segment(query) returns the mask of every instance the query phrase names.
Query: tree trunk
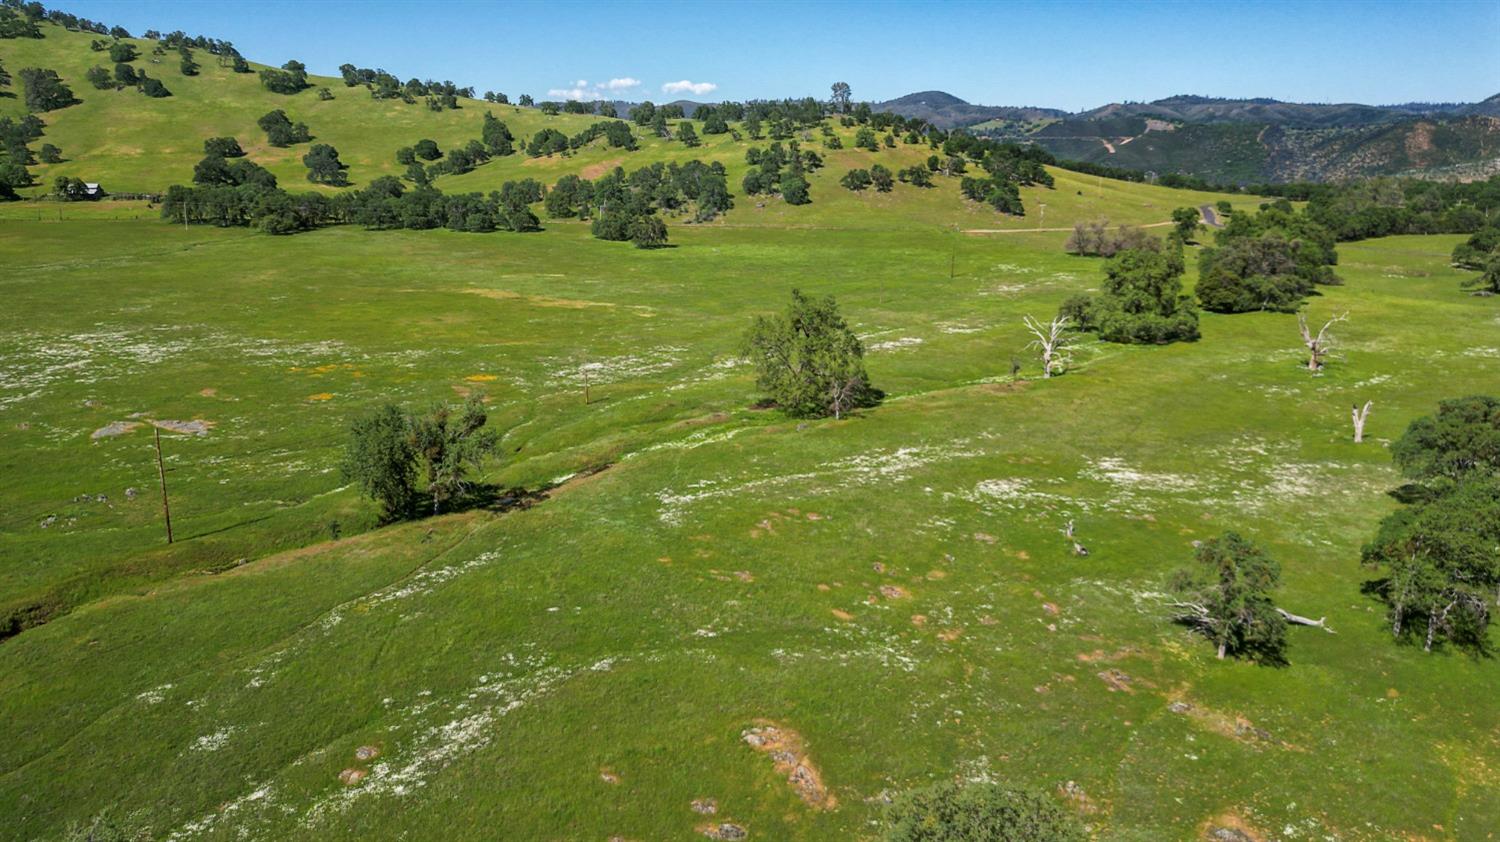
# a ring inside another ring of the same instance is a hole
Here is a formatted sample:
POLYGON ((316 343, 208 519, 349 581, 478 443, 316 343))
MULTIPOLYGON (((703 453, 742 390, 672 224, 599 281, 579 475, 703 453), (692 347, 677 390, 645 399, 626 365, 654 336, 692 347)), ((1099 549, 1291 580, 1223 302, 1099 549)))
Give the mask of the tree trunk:
POLYGON ((1217 656, 1218 659, 1223 660, 1226 656, 1227 641, 1221 640, 1218 645, 1217 656))
POLYGON ((1435 629, 1437 617, 1434 614, 1429 616, 1428 626, 1424 646, 1424 651, 1429 652, 1431 651, 1435 633, 1435 629))

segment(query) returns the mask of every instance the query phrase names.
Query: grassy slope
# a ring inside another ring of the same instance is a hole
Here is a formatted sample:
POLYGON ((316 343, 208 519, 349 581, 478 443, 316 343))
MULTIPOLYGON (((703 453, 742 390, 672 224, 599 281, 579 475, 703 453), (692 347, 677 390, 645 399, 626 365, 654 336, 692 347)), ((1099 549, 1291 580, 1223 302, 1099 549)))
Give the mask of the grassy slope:
MULTIPOLYGON (((363 88, 346 88, 338 79, 314 78, 315 87, 289 97, 264 90, 255 74, 235 74, 201 53, 199 77, 182 77, 176 70, 175 53, 151 65, 150 42, 136 41, 143 57, 135 63, 165 81, 174 96, 156 101, 132 91, 95 91, 83 80, 86 70, 108 56, 88 50, 92 36, 43 25, 44 40, 0 40, 0 60, 8 69, 39 65, 57 70, 82 103, 44 115, 47 141, 63 149, 65 163, 32 167, 38 186, 24 192, 42 196, 58 174, 97 181, 113 192, 159 192, 172 184, 189 182, 207 136, 237 136, 251 159, 272 171, 287 189, 318 189, 307 183, 301 159, 309 145, 280 149, 268 146, 255 120, 276 107, 310 126, 316 141, 336 146, 355 186, 382 175, 401 175, 393 154, 398 147, 431 137, 444 149, 478 138, 485 110, 497 114, 522 142, 546 126, 573 135, 598 118, 574 115, 543 116, 540 111, 465 100, 461 109, 433 113, 425 105, 373 100, 363 88), (337 99, 321 102, 315 95, 316 85, 328 85, 337 99)), ((852 149, 853 131, 840 129, 847 149, 827 153, 828 166, 811 177, 817 209, 793 208, 773 198, 761 209, 752 198, 741 197, 725 225, 902 227, 915 223, 966 227, 1035 227, 1038 213, 1024 220, 1003 217, 959 198, 956 179, 938 179, 939 186, 926 191, 900 186, 901 197, 849 193, 836 183, 847 169, 878 161, 896 169, 924 161, 931 152, 926 146, 902 146, 875 154, 852 149), (894 213, 868 214, 870 204, 887 207, 894 213)), ((600 141, 572 156, 532 159, 521 154, 493 161, 466 175, 439 179, 444 191, 493 190, 508 180, 532 177, 549 184, 568 172, 596 176, 616 164, 631 169, 658 161, 720 160, 729 168, 731 188, 737 190, 745 171, 744 152, 770 141, 732 140, 729 135, 703 136, 704 146, 691 149, 638 131, 642 149, 634 153, 605 149, 600 141)), ((1222 195, 1136 190, 1132 185, 1111 185, 1059 171, 1057 190, 1024 190, 1028 209, 1047 202, 1050 226, 1108 208, 1116 222, 1147 223, 1165 220, 1174 206, 1215 201, 1222 195)), ((0 100, 0 113, 23 114, 19 98, 0 100)))
MULTIPOLYGON (((574 223, 529 236, 327 230, 286 238, 129 220, 133 206, 67 206, 65 223, 35 221, 36 205, 0 208, 2 403, 0 431, 0 596, 18 602, 55 594, 87 605, 0 645, 0 808, 11 838, 44 837, 106 809, 157 836, 301 838, 605 838, 695 838, 690 799, 710 796, 757 838, 841 838, 866 832, 881 792, 957 771, 1084 787, 1102 839, 1186 839, 1228 812, 1277 837, 1482 839, 1499 818, 1497 728, 1494 665, 1391 646, 1375 605, 1359 596, 1358 547, 1392 503, 1380 493, 1397 481, 1382 445, 1445 395, 1497 389, 1494 302, 1457 295, 1448 237, 1391 239, 1342 247, 1344 285, 1310 304, 1314 314, 1349 309, 1345 357, 1320 378, 1299 370, 1291 315, 1206 316, 1201 343, 1149 349, 1086 345, 1068 377, 1012 386, 1003 374, 1027 341, 1018 321, 1097 283, 1097 262, 1061 255, 1062 233, 958 236, 953 227, 1036 227, 1041 215, 1001 221, 958 200, 955 186, 855 196, 832 185, 867 153, 841 152, 815 180, 813 206, 745 199, 721 224, 673 227, 674 249, 649 253, 591 239, 574 223), (333 473, 346 417, 381 399, 419 405, 477 389, 488 396, 506 451, 486 479, 535 488, 590 466, 615 465, 524 512, 460 514, 320 543, 334 518, 351 534, 371 517, 333 473), (891 400, 857 420, 802 424, 750 409, 750 374, 730 363, 740 329, 794 286, 835 294, 871 348, 869 370, 891 400), (1157 592, 1196 540, 1233 526, 1267 542, 1286 568, 1286 606, 1328 619, 1339 635, 1297 629, 1288 669, 1216 663, 1202 645, 1165 623, 1157 592), (761 717, 799 729, 841 808, 809 810, 738 733, 761 717), (209 436, 167 438, 179 544, 160 548, 147 432, 91 441, 89 432, 133 415, 214 421, 209 436), (1345 405, 1374 399, 1370 444, 1348 444, 1345 405), (573 372, 584 359, 604 365, 584 407, 573 372), (1093 555, 1075 559, 1058 533, 1071 518, 1093 555), (1130 691, 1110 691, 1100 671, 1129 674, 1130 691), (359 788, 337 782, 346 767, 371 773, 359 788), (1236 715, 1273 736, 1236 734, 1236 715), (382 755, 359 763, 353 749, 369 743, 382 755)), ((1058 189, 1028 193, 1028 208, 1047 201, 1046 227, 1104 213, 1119 221, 1157 222, 1173 207, 1217 198, 1058 173, 1058 189)), ((369 100, 344 93, 330 104, 351 109, 327 128, 347 160, 394 161, 361 115, 369 100)), ((520 173, 556 174, 613 158, 600 149, 566 161, 499 161, 442 186, 484 190, 520 173)), ((477 105, 453 116, 410 107, 413 133, 447 144, 476 134, 477 105)), ((90 142, 89 102, 49 117, 49 138, 90 142)), ((137 97, 138 133, 174 135, 182 117, 137 97)), ((191 170, 196 144, 143 156, 141 172, 191 170)), ((711 155, 655 142, 625 162, 711 155)), ((100 148, 96 164, 130 178, 128 159, 100 148)))
MULTIPOLYGON (((439 399, 478 384, 492 395, 509 456, 495 477, 533 483, 633 449, 615 468, 528 511, 442 518, 273 557, 220 576, 189 576, 103 600, 0 646, 0 700, 8 730, 0 760, 0 806, 26 837, 119 803, 156 831, 219 838, 242 826, 267 836, 474 834, 499 826, 518 836, 690 838, 690 798, 711 796, 761 838, 825 838, 859 831, 877 794, 956 768, 1086 788, 1106 839, 1187 839, 1201 822, 1230 810, 1273 832, 1287 824, 1344 838, 1478 838, 1498 817, 1494 707, 1457 701, 1494 696, 1493 665, 1390 646, 1374 605, 1358 596, 1357 547, 1391 504, 1380 492, 1397 481, 1381 443, 1453 391, 1495 391, 1492 305, 1454 293, 1456 275, 1441 264, 1454 238, 1406 238, 1345 247, 1345 285, 1312 309, 1350 309, 1347 359, 1318 379, 1298 370, 1291 316, 1208 317, 1203 342, 1155 350, 1088 346, 1075 374, 1020 389, 987 384, 1024 341, 1016 321, 1091 283, 1095 264, 1057 254, 1061 234, 960 240, 959 277, 945 277, 951 234, 690 231, 673 251, 647 255, 564 233, 528 238, 328 231, 281 240, 136 222, 24 225, 25 231, 77 245, 122 229, 139 256, 115 259, 110 304, 83 307, 97 323, 183 326, 129 338, 139 353, 174 338, 190 345, 160 364, 98 356, 9 414, 38 422, 5 432, 6 452, 48 468, 45 481, 5 491, 18 513, 83 492, 112 491, 116 509, 81 504, 71 546, 16 517, 7 556, 58 565, 99 560, 113 541, 154 535, 153 503, 115 497, 127 482, 150 488, 150 447, 140 433, 89 445, 86 430, 139 408, 218 421, 210 437, 170 441, 185 554, 213 547, 213 529, 295 543, 312 537, 278 532, 355 506, 327 472, 346 413, 380 398, 439 399), (752 389, 743 370, 718 368, 746 315, 796 283, 837 294, 869 341, 924 340, 870 355, 871 372, 894 397, 863 419, 805 426, 743 409, 752 389), (1205 648, 1164 623, 1155 593, 1195 540, 1232 525, 1268 542, 1287 570, 1286 605, 1328 618, 1338 635, 1298 630, 1287 670, 1214 663, 1205 648), (804 809, 737 734, 762 716, 799 728, 843 807, 829 814, 804 809), (551 360, 581 346, 622 374, 589 408, 547 376, 551 360), (212 293, 227 314, 198 346, 206 263, 237 267, 212 293), (1350 446, 1342 407, 1363 397, 1376 400, 1375 443, 1350 446), (1072 517, 1094 554, 1077 560, 1056 533, 1072 517), (1232 737, 1236 715, 1272 733, 1275 743, 1232 737), (1114 667, 1133 677, 1133 692, 1111 692, 1096 674, 1114 667), (496 299, 456 292, 472 282, 533 297, 496 299), (364 787, 346 791, 335 778, 346 767, 372 770, 364 787), (272 339, 276 356, 245 359, 245 338, 272 339), (363 743, 382 748, 375 764, 351 757, 363 743), (297 348, 329 336, 344 344, 333 351, 297 348), (911 598, 881 598, 879 584, 900 584, 911 598), (1165 711, 1179 697, 1194 703, 1195 717, 1165 711)), ((100 273, 75 258, 42 275, 62 298, 100 273)), ((50 309, 27 301, 36 280, 11 284, 38 332, 50 309)))

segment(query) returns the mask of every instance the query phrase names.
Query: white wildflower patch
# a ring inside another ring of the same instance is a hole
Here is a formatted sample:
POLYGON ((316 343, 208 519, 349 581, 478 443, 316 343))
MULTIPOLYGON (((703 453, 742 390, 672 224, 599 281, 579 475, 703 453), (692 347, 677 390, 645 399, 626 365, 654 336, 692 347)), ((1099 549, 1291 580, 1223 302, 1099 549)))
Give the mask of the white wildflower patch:
POLYGON ((190 747, 192 751, 211 752, 220 750, 226 746, 235 732, 240 729, 236 726, 226 726, 211 733, 198 737, 190 747))
POLYGON ((1041 270, 1034 267, 1026 267, 1011 263, 1000 263, 991 267, 991 271, 998 273, 1017 274, 1028 274, 1041 272, 1041 270))
MULTIPOLYGON (((355 601, 347 607, 363 613, 388 604, 427 594, 442 585, 475 570, 488 565, 501 558, 498 551, 487 551, 464 562, 443 567, 424 569, 402 581, 375 592, 355 601)), ((346 606, 340 606, 329 613, 322 622, 323 628, 330 628, 342 621, 346 606)))
POLYGON ((639 379, 667 371, 677 366, 682 355, 688 349, 678 346, 660 346, 634 354, 605 357, 583 361, 553 358, 543 361, 547 368, 548 379, 546 385, 553 386, 570 385, 580 387, 586 382, 594 385, 615 383, 639 379))
POLYGON ((622 461, 648 453, 663 450, 692 450, 700 447, 722 443, 730 440, 753 427, 739 427, 726 430, 703 429, 680 439, 656 443, 626 454, 622 457, 622 461))
POLYGON ((884 352, 910 349, 919 346, 924 343, 924 339, 917 337, 905 336, 895 339, 882 341, 869 345, 867 350, 871 352, 884 352))
POLYGON ((1463 351, 1462 355, 1468 357, 1477 358, 1500 359, 1500 348, 1492 347, 1471 347, 1463 351))
POLYGON ((165 698, 168 691, 172 689, 174 685, 170 683, 166 683, 150 689, 149 689, 138 694, 135 699, 149 705, 153 705, 160 704, 165 698))
POLYGON ((1013 296, 1027 291, 1030 287, 1026 284, 1012 283, 1003 283, 993 285, 983 288, 979 291, 979 295, 986 296, 1013 296))
POLYGON ((1082 477, 1109 484, 1124 489, 1157 492, 1185 492, 1197 489, 1200 485, 1195 479, 1181 475, 1162 472, 1149 472, 1132 468, 1120 457, 1104 457, 1093 462, 1091 466, 1080 473, 1082 477))
POLYGON ((977 333, 981 332, 986 329, 984 325, 975 325, 971 323, 960 321, 947 321, 934 324, 941 333, 953 335, 963 335, 977 333))
POLYGON ((780 475, 769 475, 744 479, 724 477, 699 480, 688 484, 682 490, 664 489, 656 494, 659 503, 658 516, 662 523, 679 525, 687 509, 707 501, 737 497, 790 486, 806 485, 805 494, 831 494, 852 484, 858 485, 905 481, 917 472, 933 464, 977 457, 982 453, 967 447, 971 440, 961 439, 942 445, 921 445, 857 454, 829 462, 816 470, 780 475))

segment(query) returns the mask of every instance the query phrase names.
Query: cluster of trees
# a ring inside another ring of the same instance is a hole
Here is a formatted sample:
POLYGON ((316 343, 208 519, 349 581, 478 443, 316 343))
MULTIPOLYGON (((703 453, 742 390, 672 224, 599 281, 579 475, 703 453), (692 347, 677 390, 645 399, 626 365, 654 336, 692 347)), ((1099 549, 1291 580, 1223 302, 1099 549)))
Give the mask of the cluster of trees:
POLYGON ((386 176, 373 180, 365 189, 332 195, 312 193, 294 195, 282 189, 254 183, 196 187, 172 186, 164 198, 161 211, 163 219, 184 224, 206 224, 224 227, 249 226, 273 234, 289 234, 335 224, 357 224, 373 230, 446 228, 457 231, 482 233, 503 230, 520 232, 540 230, 539 221, 528 205, 542 199, 543 186, 531 179, 503 184, 501 190, 488 193, 446 194, 428 185, 409 189, 397 178, 386 176))
POLYGON ((1065 300, 1059 314, 1080 330, 1097 333, 1101 340, 1121 343, 1162 344, 1178 341, 1193 341, 1199 338, 1198 310, 1193 297, 1182 292, 1182 277, 1185 267, 1181 242, 1174 239, 1165 244, 1153 238, 1143 247, 1124 250, 1106 262, 1101 292, 1095 296, 1078 295, 1065 300))
POLYGON ((657 210, 680 215, 691 211, 691 220, 698 223, 711 220, 733 208, 733 200, 728 188, 725 168, 718 162, 707 164, 694 159, 684 164, 658 162, 627 174, 621 167, 592 182, 573 175, 563 176, 546 196, 544 206, 546 213, 553 218, 595 218, 594 235, 609 240, 636 240, 635 233, 643 234, 648 240, 636 244, 646 246, 665 244, 665 231, 649 221, 636 232, 631 230, 636 220, 653 217, 657 210), (653 239, 658 230, 663 236, 662 240, 653 239))
POLYGON ((788 308, 781 314, 756 317, 743 340, 742 353, 756 369, 757 385, 775 405, 791 415, 801 417, 833 417, 837 419, 854 409, 876 405, 885 394, 871 385, 863 363, 864 347, 840 314, 833 297, 813 298, 794 288, 788 308))
POLYGON ((29 38, 40 39, 42 35, 36 21, 8 7, 0 6, 0 39, 29 38))
POLYGON ((86 71, 85 78, 95 88, 101 90, 122 90, 127 87, 133 87, 148 97, 161 98, 172 96, 171 92, 159 79, 149 76, 144 69, 137 69, 130 64, 121 62, 115 65, 113 72, 103 66, 95 66, 86 71))
POLYGON ((234 137, 216 137, 205 140, 204 145, 205 156, 194 168, 193 183, 202 186, 230 186, 250 185, 274 189, 277 185, 276 177, 267 170, 244 157, 245 153, 234 137))
POLYGON ((259 74, 260 81, 265 88, 275 93, 288 94, 295 94, 312 86, 307 80, 306 66, 298 60, 290 60, 282 65, 280 69, 268 68, 261 70, 259 74))
POLYGON ((1214 312, 1235 313, 1263 310, 1294 313, 1317 286, 1341 283, 1332 268, 1337 262, 1334 234, 1304 213, 1297 213, 1288 201, 1280 200, 1255 214, 1234 213, 1216 236, 1214 247, 1203 249, 1199 256, 1199 279, 1196 293, 1203 308, 1214 312))
POLYGON ((108 52, 111 62, 117 63, 134 61, 139 55, 134 45, 124 41, 105 39, 94 39, 89 46, 93 52, 108 52))
POLYGON ((525 146, 526 154, 531 157, 542 157, 560 153, 565 154, 583 147, 601 137, 605 138, 608 147, 633 151, 638 148, 635 136, 627 123, 617 120, 597 121, 571 138, 557 129, 545 128, 537 132, 525 146))
POLYGON ((1436 415, 1415 419, 1391 449, 1394 462, 1411 482, 1396 493, 1407 505, 1382 520, 1374 539, 1363 548, 1363 562, 1387 574, 1366 587, 1386 603, 1392 635, 1399 641, 1419 641, 1427 652, 1444 643, 1478 653, 1489 652, 1488 633, 1492 605, 1500 605, 1500 398, 1473 396, 1440 402, 1436 415))
POLYGON ((27 110, 34 113, 43 112, 64 108, 79 102, 71 90, 60 78, 54 70, 42 68, 30 67, 21 69, 18 74, 24 91, 24 102, 27 110))
POLYGON ((10 117, 0 117, 0 151, 5 155, 0 161, 0 200, 11 200, 17 198, 16 188, 31 186, 33 179, 27 167, 36 162, 28 144, 43 136, 44 125, 40 118, 31 113, 17 120, 10 117))
POLYGON ((605 137, 607 147, 633 151, 638 148, 635 137, 627 123, 619 120, 607 120, 593 123, 580 133, 569 139, 568 143, 569 149, 576 150, 601 137, 605 137))
POLYGON ((823 159, 813 150, 801 150, 797 141, 790 141, 786 147, 775 141, 765 150, 753 146, 746 154, 746 160, 750 167, 742 181, 743 190, 750 195, 773 195, 779 193, 788 204, 801 205, 811 203, 806 172, 823 167, 823 159))
POLYGON ((861 191, 872 186, 879 192, 890 192, 893 188, 895 179, 891 171, 886 167, 880 164, 876 164, 868 169, 858 168, 849 170, 840 180, 840 184, 851 191, 861 191))
POLYGON ((484 139, 472 139, 462 146, 451 148, 445 156, 434 140, 424 139, 411 146, 397 149, 396 162, 408 166, 404 177, 418 186, 423 186, 440 176, 463 174, 488 161, 496 155, 514 154, 513 138, 502 122, 487 114, 483 129, 484 139), (420 160, 437 162, 424 167, 420 160))
POLYGON ((497 104, 510 104, 510 100, 506 94, 502 92, 485 91, 482 98, 486 102, 497 104))
POLYGON ((899 181, 918 187, 931 187, 933 184, 931 176, 932 171, 928 166, 914 165, 897 171, 897 177, 899 181))
POLYGON ((462 504, 474 488, 467 475, 481 468, 485 458, 495 450, 499 440, 498 432, 486 429, 487 415, 482 400, 473 396, 458 410, 442 404, 421 415, 409 412, 394 404, 384 405, 352 420, 341 469, 346 480, 357 485, 364 495, 380 503, 383 519, 391 521, 415 516, 424 502, 418 478, 425 480, 425 496, 433 515, 462 504))
POLYGON ((1065 251, 1070 254, 1110 258, 1123 251, 1133 249, 1150 248, 1153 239, 1148 232, 1138 227, 1121 225, 1111 232, 1107 218, 1097 220, 1076 222, 1064 245, 1065 251))
POLYGON ((1018 187, 1037 185, 1053 188, 1054 180, 1043 166, 1054 159, 1039 147, 1000 143, 972 138, 956 131, 944 141, 943 148, 948 157, 977 159, 988 175, 984 177, 963 177, 960 187, 962 195, 971 200, 984 203, 1005 214, 1023 216, 1025 212, 1018 187))
POLYGON ((382 69, 359 68, 352 64, 345 63, 338 68, 346 87, 365 86, 373 99, 400 99, 408 104, 414 104, 418 98, 425 98, 427 106, 434 110, 458 109, 458 98, 474 98, 473 87, 460 87, 450 81, 439 82, 412 78, 403 83, 398 77, 382 69))
POLYGON ((1401 234, 1472 233, 1500 218, 1500 174, 1483 181, 1453 182, 1406 178, 1379 178, 1337 183, 1217 184, 1192 176, 1171 174, 1155 179, 1145 172, 1078 161, 1056 161, 1057 166, 1082 173, 1135 182, 1155 181, 1159 186, 1214 192, 1237 192, 1308 202, 1307 212, 1311 219, 1330 231, 1338 242, 1401 234))
POLYGON ((301 122, 293 123, 282 109, 276 109, 258 118, 257 125, 267 133, 268 142, 274 147, 287 147, 292 145, 311 141, 312 136, 306 124, 301 122))
POLYGON ((117 37, 129 37, 128 32, 117 26, 112 30, 103 23, 80 17, 58 10, 48 10, 39 2, 19 2, 8 0, 0 9, 0 38, 42 38, 37 24, 45 20, 72 30, 107 35, 117 32, 117 37))
POLYGON ((1309 186, 1307 214, 1333 233, 1338 240, 1346 241, 1400 234, 1472 233, 1500 218, 1500 176, 1493 176, 1484 182, 1452 183, 1405 179, 1374 179, 1348 183, 1309 186))

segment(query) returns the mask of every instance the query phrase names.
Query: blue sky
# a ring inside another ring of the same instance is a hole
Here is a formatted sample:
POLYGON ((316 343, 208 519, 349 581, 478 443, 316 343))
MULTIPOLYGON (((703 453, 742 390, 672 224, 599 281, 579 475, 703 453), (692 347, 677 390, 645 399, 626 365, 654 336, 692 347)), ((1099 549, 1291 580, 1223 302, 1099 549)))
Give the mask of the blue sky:
POLYGON ((1084 2, 713 2, 442 2, 243 0, 223 3, 152 0, 57 0, 58 8, 132 30, 175 29, 231 40, 252 60, 275 63, 296 57, 318 73, 331 74, 345 61, 395 73, 544 98, 587 97, 720 100, 812 95, 825 98, 832 81, 849 81, 856 99, 882 100, 919 90, 942 89, 976 104, 1038 105, 1077 110, 1121 100, 1145 101, 1178 93, 1320 102, 1474 101, 1500 92, 1500 1, 1378 2, 1084 2))

